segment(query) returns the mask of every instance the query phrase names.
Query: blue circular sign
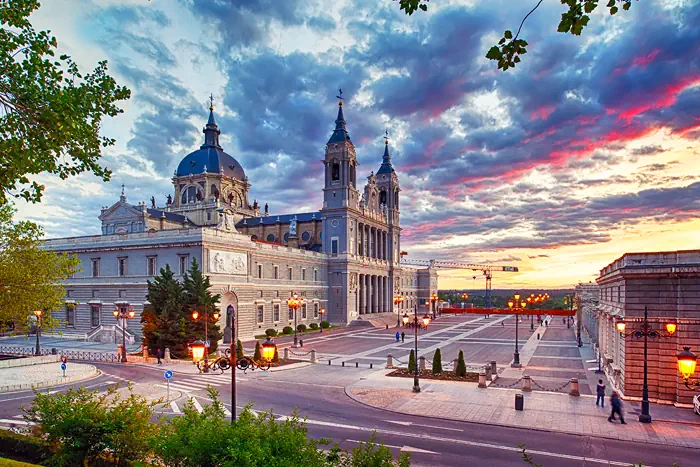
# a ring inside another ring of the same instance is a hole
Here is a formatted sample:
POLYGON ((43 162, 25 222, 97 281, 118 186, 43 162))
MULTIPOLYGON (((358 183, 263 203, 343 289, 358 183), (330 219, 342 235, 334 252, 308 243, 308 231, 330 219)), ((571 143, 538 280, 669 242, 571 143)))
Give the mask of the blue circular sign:
POLYGON ((61 364, 61 368, 64 372, 65 371, 67 367, 65 363, 63 363, 61 364))
POLYGON ((172 371, 170 370, 166 370, 164 373, 165 380, 166 379, 171 379, 173 375, 172 371))

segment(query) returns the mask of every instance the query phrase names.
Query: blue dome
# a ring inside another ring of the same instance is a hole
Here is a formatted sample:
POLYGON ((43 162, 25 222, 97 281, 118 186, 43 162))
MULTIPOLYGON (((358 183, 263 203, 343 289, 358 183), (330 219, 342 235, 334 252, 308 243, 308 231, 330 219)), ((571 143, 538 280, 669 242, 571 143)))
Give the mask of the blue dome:
POLYGON ((204 165, 207 173, 219 173, 219 167, 223 167, 223 171, 224 175, 241 180, 245 179, 245 173, 241 165, 231 156, 220 149, 215 147, 203 147, 187 155, 179 164, 176 174, 178 177, 187 176, 191 174, 196 175, 204 172, 204 165))
POLYGON ((176 172, 176 176, 198 175, 204 172, 205 168, 207 173, 220 174, 220 168, 223 168, 223 174, 227 176, 241 180, 245 179, 245 174, 241 165, 231 156, 223 151, 219 143, 219 137, 220 131, 214 117, 213 106, 210 109, 210 113, 208 121, 203 131, 205 135, 205 142, 200 149, 189 154, 180 162, 176 172))

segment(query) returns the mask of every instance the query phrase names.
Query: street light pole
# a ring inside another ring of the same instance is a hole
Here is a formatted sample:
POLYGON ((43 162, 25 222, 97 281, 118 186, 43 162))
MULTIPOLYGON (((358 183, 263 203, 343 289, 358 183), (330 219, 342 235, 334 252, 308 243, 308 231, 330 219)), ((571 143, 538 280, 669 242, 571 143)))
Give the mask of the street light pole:
POLYGON ((134 309, 119 308, 114 310, 113 314, 117 320, 121 318, 122 322, 122 353, 121 360, 122 364, 127 362, 127 357, 125 335, 125 331, 126 323, 128 319, 132 319, 135 315, 134 309))
POLYGON ((37 310, 33 312, 35 314, 37 318, 36 333, 36 342, 35 355, 38 355, 37 356, 41 355, 40 340, 41 324, 42 314, 42 310, 37 310))
POLYGON ((235 325, 236 321, 236 313, 235 307, 231 315, 231 334, 232 336, 229 351, 230 355, 229 358, 231 370, 231 423, 233 424, 236 419, 236 368, 237 350, 236 327, 235 325))
POLYGON ((514 294, 512 299, 508 300, 508 305, 510 309, 514 309, 516 313, 516 328, 515 345, 513 361, 510 367, 516 368, 520 368, 521 366, 519 354, 519 310, 522 310, 526 305, 525 301, 520 302, 520 294, 514 294))
POLYGON ((294 336, 293 347, 296 348, 298 347, 297 328, 297 310, 303 305, 304 301, 304 297, 299 297, 297 293, 294 293, 292 297, 287 300, 288 307, 292 309, 294 316, 294 336))

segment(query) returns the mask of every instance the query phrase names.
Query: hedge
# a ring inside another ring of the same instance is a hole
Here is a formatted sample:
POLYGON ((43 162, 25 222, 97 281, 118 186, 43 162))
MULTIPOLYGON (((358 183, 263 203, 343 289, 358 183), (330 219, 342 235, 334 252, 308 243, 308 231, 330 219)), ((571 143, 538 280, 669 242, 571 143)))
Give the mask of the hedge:
POLYGON ((319 327, 320 326, 316 323, 310 323, 309 327, 313 330, 317 330, 319 327))
POLYGON ((282 331, 285 335, 291 334, 295 331, 294 330, 293 328, 289 326, 285 326, 282 331))
POLYGON ((33 463, 40 463, 51 456, 49 444, 39 438, 33 436, 17 434, 7 430, 0 430, 0 455, 16 460, 33 463))
POLYGON ((329 321, 322 321, 321 324, 321 328, 326 329, 330 328, 330 326, 331 326, 329 321))
POLYGON ((305 324, 300 324, 297 326, 297 330, 300 332, 305 332, 307 327, 306 326, 305 324))
POLYGON ((272 328, 270 328, 265 331, 266 336, 271 337, 276 337, 277 335, 277 330, 272 328))

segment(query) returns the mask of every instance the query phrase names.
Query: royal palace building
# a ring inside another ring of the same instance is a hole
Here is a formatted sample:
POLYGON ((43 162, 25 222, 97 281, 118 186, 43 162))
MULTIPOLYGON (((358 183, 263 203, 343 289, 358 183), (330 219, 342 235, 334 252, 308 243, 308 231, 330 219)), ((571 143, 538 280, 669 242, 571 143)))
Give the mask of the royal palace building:
MULTIPOLYGON (((437 291, 437 276, 433 270, 401 267, 400 185, 391 161, 388 140, 377 172, 371 172, 363 189, 357 189, 357 153, 348 133, 341 101, 333 133, 325 146, 323 204, 319 211, 293 214, 270 214, 267 205, 263 208, 249 198, 250 182, 239 162, 224 151, 219 142, 220 131, 212 107, 204 131, 204 145, 183 158, 172 177, 173 192, 161 208, 154 201, 129 204, 123 187, 119 202, 100 211, 101 235, 52 239, 45 242, 46 249, 77 255, 83 269, 66 281, 66 307, 57 314, 64 323, 63 336, 110 342, 123 332, 113 315, 114 308, 134 309, 138 317, 146 304, 147 284, 167 263, 180 280, 195 259, 211 280, 212 292, 221 294, 219 326, 223 329, 225 343, 230 342, 233 328, 240 339, 252 338, 270 328, 279 330, 294 323, 294 315, 285 302, 294 292, 305 298, 305 305, 296 313, 297 324, 308 324, 326 319, 335 324, 346 324, 381 313, 400 313, 422 303, 437 291), (405 298, 397 309, 393 303, 396 294, 405 298)), ((133 319, 126 330, 129 342, 139 340, 141 333, 139 319, 133 319)))

